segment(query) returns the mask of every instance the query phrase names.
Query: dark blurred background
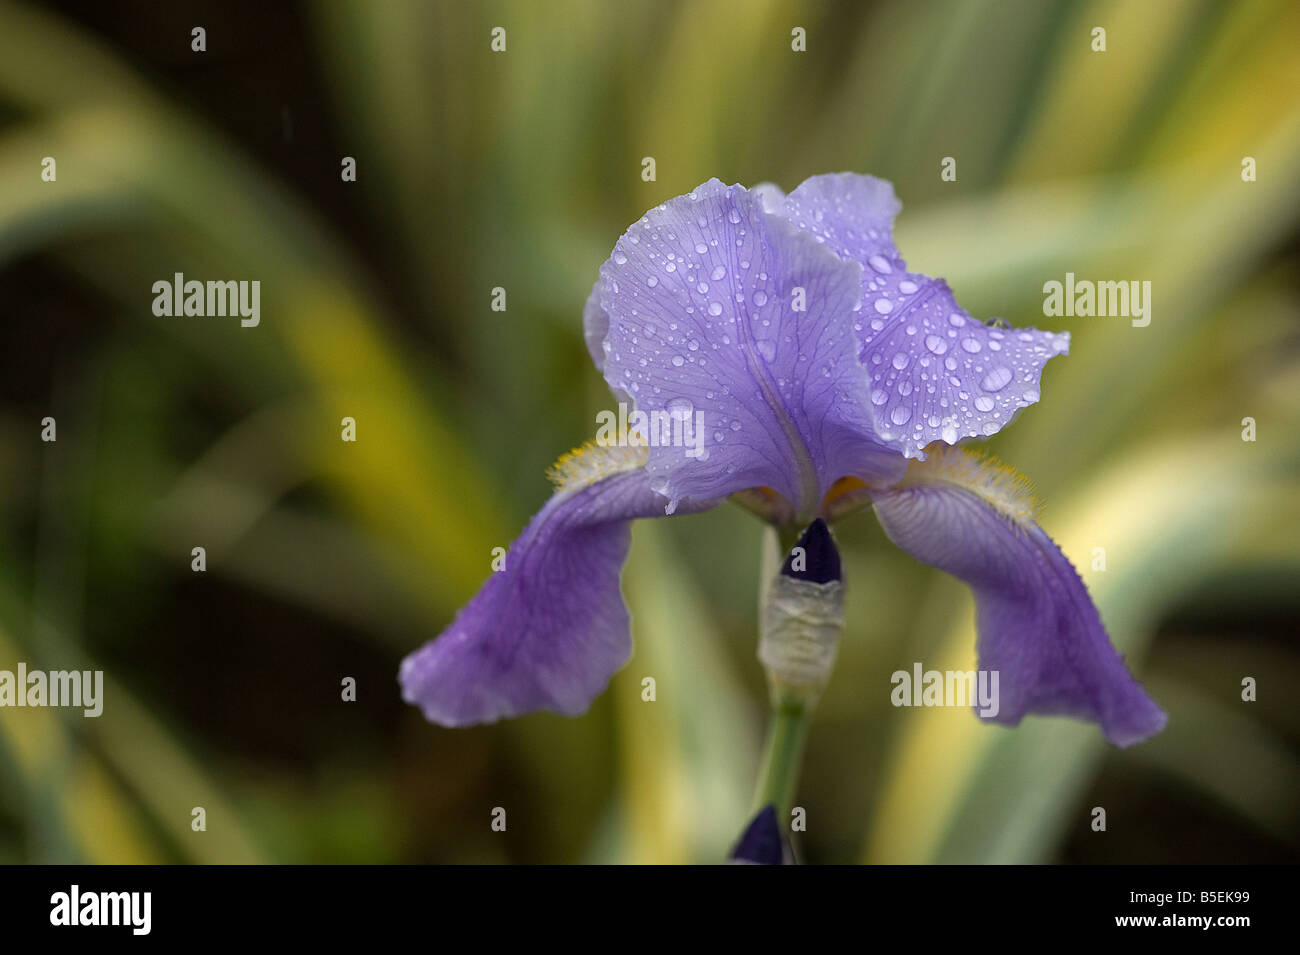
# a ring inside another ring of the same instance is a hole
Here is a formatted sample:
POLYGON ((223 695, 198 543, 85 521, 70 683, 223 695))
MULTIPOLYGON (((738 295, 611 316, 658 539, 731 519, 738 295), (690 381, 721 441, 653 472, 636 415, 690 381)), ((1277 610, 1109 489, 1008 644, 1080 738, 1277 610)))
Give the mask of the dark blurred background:
POLYGON ((912 268, 947 278, 972 313, 1072 332, 1072 355, 1047 366, 1042 401, 989 444, 1036 482, 1046 525, 1081 570, 1117 643, 1171 720, 1161 737, 1125 752, 1105 748, 1095 727, 1035 718, 1014 730, 981 725, 968 711, 892 709, 888 674, 899 668, 973 666, 972 604, 964 587, 895 551, 866 512, 837 527, 850 589, 849 622, 835 676, 816 716, 798 802, 809 810, 799 852, 809 862, 1295 862, 1300 855, 1299 651, 1300 253, 1300 7, 1285 0, 1112 2, 525 2, 0 3, 0 668, 103 668, 108 689, 102 718, 57 709, 0 710, 0 861, 380 862, 717 861, 743 826, 765 721, 763 677, 753 655, 760 527, 739 509, 637 526, 623 588, 633 611, 636 656, 581 720, 541 714, 498 726, 448 732, 399 701, 398 660, 442 629, 548 492, 544 468, 593 433, 595 412, 612 403, 581 342, 581 306, 614 239, 647 208, 711 178, 792 188, 809 175, 848 169, 891 178, 905 206, 895 235, 912 268), (151 284, 173 276, 262 281, 261 325, 242 329, 236 319, 154 317, 151 284), (1078 277, 1152 281, 1152 322, 1042 316, 1043 282, 1078 277), (658 702, 640 702, 640 678, 657 678, 658 702), (356 417, 357 443, 338 440, 343 415, 356 417), (1108 832, 1090 831, 1091 807, 1107 808, 1108 832), (191 547, 207 548, 208 571, 191 572, 191 547), (508 809, 507 833, 489 829, 494 806, 508 809), (57 443, 39 440, 44 416, 57 418, 57 443), (1246 676, 1259 680, 1258 702, 1240 701, 1246 676), (357 182, 340 180, 342 157, 356 157, 357 182), (207 809, 207 832, 190 830, 192 807, 207 809), (489 308, 495 286, 508 290, 507 312, 489 308), (357 702, 339 699, 344 677, 357 679, 357 702), (506 27, 507 51, 490 50, 494 26, 506 27), (1242 182, 1244 156, 1257 159, 1258 181, 1242 182), (57 159, 57 181, 41 181, 43 157, 57 159), (656 158, 657 181, 641 180, 643 156, 656 158), (791 51, 793 28, 807 30, 807 52, 791 51), (206 29, 206 53, 190 49, 193 27, 206 29))

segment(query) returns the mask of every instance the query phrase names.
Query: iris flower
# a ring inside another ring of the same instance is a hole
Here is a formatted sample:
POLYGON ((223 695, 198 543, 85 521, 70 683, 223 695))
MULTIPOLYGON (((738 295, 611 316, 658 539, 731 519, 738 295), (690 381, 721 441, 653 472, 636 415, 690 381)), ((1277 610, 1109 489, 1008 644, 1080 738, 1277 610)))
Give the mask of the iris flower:
POLYGON ((811 177, 787 196, 769 184, 750 189, 713 180, 650 211, 620 238, 601 270, 584 311, 585 344, 616 398, 637 409, 703 422, 702 446, 589 443, 562 458, 551 472, 558 488, 511 547, 504 563, 441 635, 402 661, 402 696, 434 723, 462 727, 545 709, 568 715, 582 714, 631 654, 630 620, 619 587, 633 519, 695 513, 734 499, 779 528, 788 542, 819 517, 829 523, 869 504, 892 542, 916 559, 964 580, 975 594, 979 669, 1000 671, 1000 706, 993 720, 1014 726, 1027 714, 1062 715, 1096 722, 1109 742, 1124 747, 1160 731, 1166 717, 1130 675, 1074 567, 1038 524, 1025 480, 961 447, 963 442, 993 435, 1040 397, 1040 375, 1048 359, 1068 351, 1068 334, 982 323, 959 306, 946 282, 908 271, 892 238, 892 223, 901 207, 889 182, 854 173, 811 177))

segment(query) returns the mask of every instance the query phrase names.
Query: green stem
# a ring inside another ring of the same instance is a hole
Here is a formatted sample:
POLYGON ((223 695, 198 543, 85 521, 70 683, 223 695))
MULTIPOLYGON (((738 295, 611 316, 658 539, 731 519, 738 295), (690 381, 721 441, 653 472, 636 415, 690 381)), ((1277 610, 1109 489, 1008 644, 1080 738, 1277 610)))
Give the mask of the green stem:
POLYGON ((802 701, 785 699, 774 701, 765 752, 754 797, 753 814, 769 804, 775 805, 779 818, 787 817, 794 800, 811 713, 811 705, 802 701))

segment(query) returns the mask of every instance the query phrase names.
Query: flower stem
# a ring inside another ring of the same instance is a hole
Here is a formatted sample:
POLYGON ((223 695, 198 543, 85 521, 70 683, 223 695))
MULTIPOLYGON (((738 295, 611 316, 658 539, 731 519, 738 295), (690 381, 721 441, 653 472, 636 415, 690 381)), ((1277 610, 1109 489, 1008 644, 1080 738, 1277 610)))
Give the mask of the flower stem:
POLYGON ((769 804, 775 805, 779 818, 787 818, 796 793, 803 751, 811 716, 811 704, 804 701, 790 698, 779 699, 774 696, 766 747, 754 797, 753 814, 769 804))

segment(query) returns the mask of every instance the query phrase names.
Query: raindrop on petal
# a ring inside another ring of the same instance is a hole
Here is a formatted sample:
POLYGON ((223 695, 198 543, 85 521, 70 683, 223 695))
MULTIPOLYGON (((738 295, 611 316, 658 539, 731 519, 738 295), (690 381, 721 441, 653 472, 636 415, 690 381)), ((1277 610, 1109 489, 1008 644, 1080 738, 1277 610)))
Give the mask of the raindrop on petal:
POLYGON ((1005 387, 1013 378, 1013 372, 1005 365, 998 365, 988 372, 981 381, 981 385, 986 391, 995 392, 1005 387))

